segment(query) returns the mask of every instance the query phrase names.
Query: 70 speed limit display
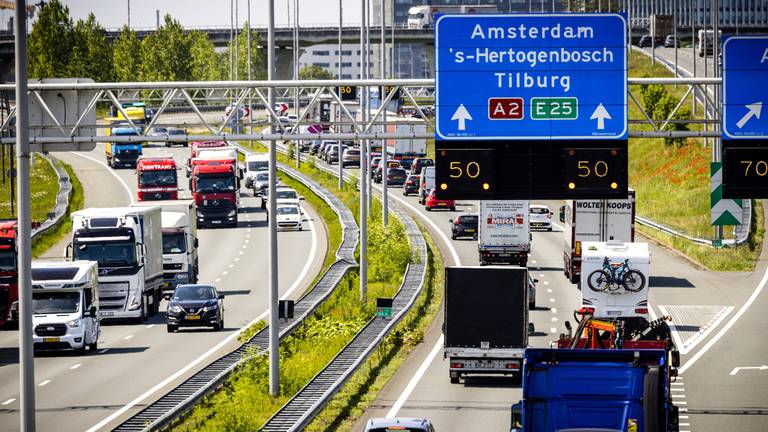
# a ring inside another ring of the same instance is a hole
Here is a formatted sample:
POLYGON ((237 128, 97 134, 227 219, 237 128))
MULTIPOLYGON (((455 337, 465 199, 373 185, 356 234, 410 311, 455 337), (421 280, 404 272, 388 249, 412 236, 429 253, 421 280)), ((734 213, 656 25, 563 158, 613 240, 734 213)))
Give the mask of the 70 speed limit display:
POLYGON ((768 198, 768 142, 761 140, 746 142, 738 146, 731 141, 724 140, 723 167, 723 198, 768 198))

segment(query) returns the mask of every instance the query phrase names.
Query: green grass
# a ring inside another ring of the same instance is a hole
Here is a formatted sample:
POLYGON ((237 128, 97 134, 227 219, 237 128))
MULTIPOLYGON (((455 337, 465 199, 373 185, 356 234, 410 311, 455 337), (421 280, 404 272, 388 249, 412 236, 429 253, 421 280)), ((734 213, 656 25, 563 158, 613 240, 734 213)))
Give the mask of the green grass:
MULTIPOLYGON (((55 206, 56 198, 59 189, 59 185, 55 171, 49 162, 38 154, 34 154, 35 161, 34 169, 30 171, 31 199, 31 220, 34 222, 44 222, 47 218, 47 214, 52 211, 55 206)), ((11 208, 10 191, 11 183, 10 179, 6 176, 5 183, 0 182, 0 219, 7 218, 15 218, 17 213, 17 201, 18 191, 14 180, 14 213, 11 213, 11 208)), ((9 169, 10 155, 6 150, 4 163, 5 169, 9 169)))
MULTIPOLYGON (((714 238, 714 230, 710 223, 710 191, 709 164, 711 160, 711 147, 704 147, 704 140, 691 138, 680 144, 666 144, 662 138, 631 138, 629 142, 629 184, 637 191, 637 214, 697 237, 714 238)), ((715 249, 670 236, 651 229, 641 228, 643 234, 665 245, 676 249, 706 268, 720 271, 753 269, 759 255, 763 237, 762 222, 755 218, 756 227, 749 242, 743 246, 715 249)), ((629 74, 633 77, 656 76, 673 76, 668 70, 659 64, 653 66, 650 59, 640 53, 633 53, 629 65, 629 74)), ((629 101, 629 119, 642 119, 643 115, 635 104, 629 101)), ((686 92, 686 87, 665 86, 666 90, 678 99, 686 92)), ((631 86, 632 93, 643 103, 639 86, 631 86)), ((652 130, 651 125, 633 125, 633 129, 652 130)), ((728 236, 733 237, 729 226, 725 231, 728 236)), ((684 106, 690 108, 690 95, 684 106)), ((695 130, 701 126, 690 126, 695 130)))
POLYGON ((56 161, 55 163, 61 164, 68 173, 72 187, 68 209, 57 225, 46 232, 36 237, 32 244, 32 255, 36 258, 43 254, 51 247, 61 240, 63 237, 71 232, 71 224, 70 213, 80 210, 84 207, 84 193, 82 185, 76 176, 73 169, 68 165, 60 161, 56 161))

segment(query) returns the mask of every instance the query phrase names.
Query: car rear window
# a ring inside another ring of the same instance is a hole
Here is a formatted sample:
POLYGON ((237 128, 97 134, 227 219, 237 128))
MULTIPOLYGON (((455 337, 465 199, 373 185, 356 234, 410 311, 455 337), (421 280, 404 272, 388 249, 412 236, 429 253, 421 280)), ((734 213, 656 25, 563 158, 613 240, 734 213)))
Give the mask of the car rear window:
POLYGON ((459 221, 460 219, 460 223, 467 224, 477 224, 478 222, 478 217, 476 216, 460 216, 459 221))
POLYGON ((369 429, 370 432, 427 432, 426 429, 418 427, 404 427, 397 425, 399 426, 377 428, 369 429))
POLYGON ((434 164, 434 162, 430 159, 421 159, 423 160, 419 160, 418 164, 422 167, 429 166, 433 166, 434 164))
POLYGON ((354 156, 358 156, 360 155, 360 151, 358 150, 346 150, 347 155, 354 156))
POLYGON ((388 170, 388 174, 390 175, 401 176, 405 176, 405 170, 400 168, 389 168, 388 170))
POLYGON ((530 213, 533 214, 548 214, 549 212, 549 210, 545 208, 531 207, 530 209, 530 213))

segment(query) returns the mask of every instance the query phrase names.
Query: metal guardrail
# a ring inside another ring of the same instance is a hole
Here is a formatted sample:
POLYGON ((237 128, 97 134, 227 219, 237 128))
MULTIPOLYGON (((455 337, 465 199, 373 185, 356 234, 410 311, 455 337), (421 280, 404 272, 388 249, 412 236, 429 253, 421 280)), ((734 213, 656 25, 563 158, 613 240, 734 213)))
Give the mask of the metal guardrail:
POLYGON ((72 185, 69 175, 62 165, 54 163, 50 156, 41 155, 53 168, 56 172, 59 186, 59 190, 56 197, 56 204, 53 210, 53 217, 47 219, 38 226, 31 229, 31 237, 32 239, 44 233, 57 226, 66 213, 69 206, 69 201, 72 190, 72 185))
MULTIPOLYGON (((255 353, 262 353, 268 349, 268 326, 258 332, 244 344, 232 352, 221 357, 190 377, 172 390, 115 428, 116 431, 141 431, 161 429, 171 424, 204 397, 219 388, 244 360, 255 353)), ((328 268, 315 285, 296 302, 294 308, 295 317, 280 323, 279 338, 284 339, 331 294, 341 281, 345 274, 357 265, 354 259, 354 254, 358 241, 358 229, 352 213, 337 197, 312 180, 290 168, 280 165, 280 169, 304 184, 321 197, 338 214, 342 228, 342 241, 336 253, 337 260, 328 268)), ((248 149, 241 148, 242 153, 249 153, 248 149)))

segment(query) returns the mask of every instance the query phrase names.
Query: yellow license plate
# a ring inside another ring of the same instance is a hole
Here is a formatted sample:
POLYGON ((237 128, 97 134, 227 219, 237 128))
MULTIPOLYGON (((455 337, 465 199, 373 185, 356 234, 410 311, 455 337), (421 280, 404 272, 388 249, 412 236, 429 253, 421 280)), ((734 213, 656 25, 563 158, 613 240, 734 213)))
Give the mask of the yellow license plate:
POLYGON ((57 337, 46 337, 42 340, 46 343, 53 343, 58 342, 61 340, 57 337))
POLYGON ((189 315, 185 318, 188 320, 199 320, 201 317, 198 315, 189 315))

